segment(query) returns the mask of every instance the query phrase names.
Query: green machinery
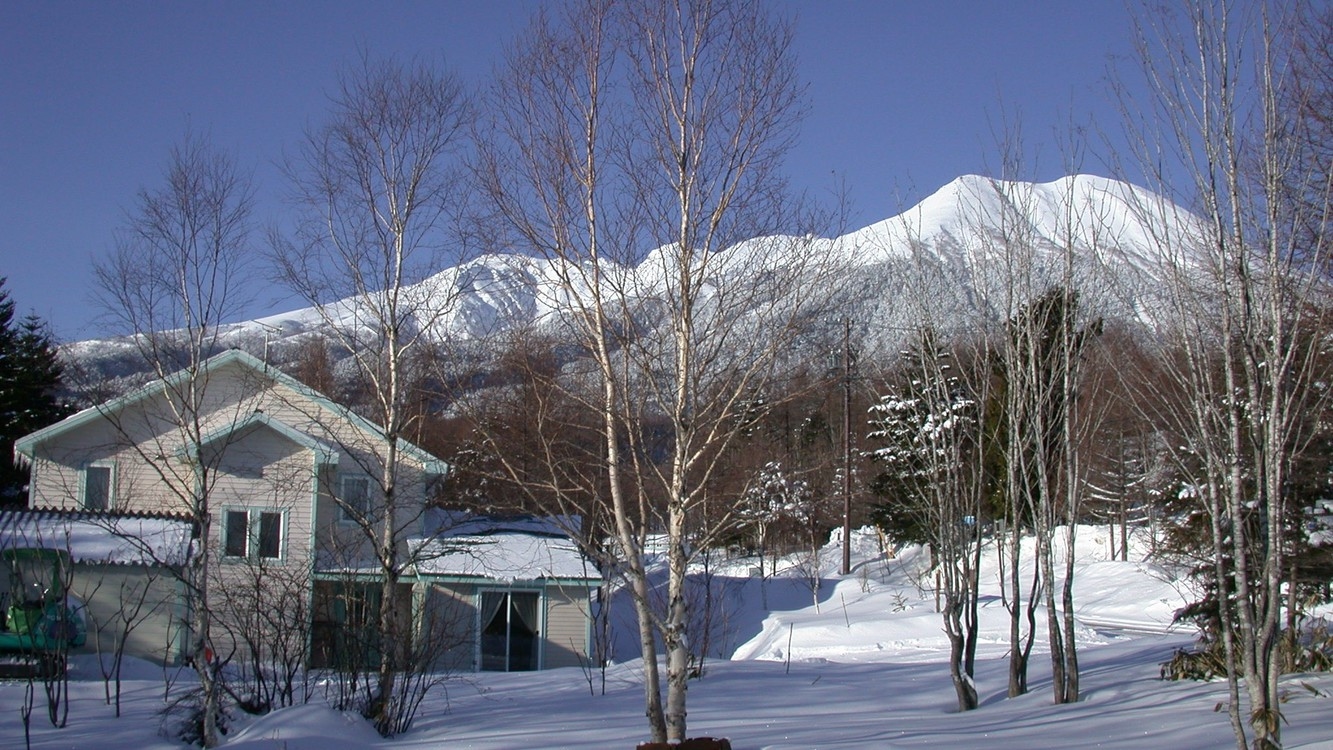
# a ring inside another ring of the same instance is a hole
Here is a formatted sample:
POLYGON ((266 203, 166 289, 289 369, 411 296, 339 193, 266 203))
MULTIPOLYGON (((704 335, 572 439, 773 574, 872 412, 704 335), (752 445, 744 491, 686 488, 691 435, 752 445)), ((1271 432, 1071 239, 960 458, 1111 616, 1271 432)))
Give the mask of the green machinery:
POLYGON ((85 623, 80 604, 67 595, 66 586, 73 568, 69 554, 63 550, 36 548, 0 549, 0 564, 9 577, 9 589, 4 598, 4 617, 0 634, 0 656, 17 654, 32 657, 62 655, 70 649, 84 645, 87 636, 85 623))

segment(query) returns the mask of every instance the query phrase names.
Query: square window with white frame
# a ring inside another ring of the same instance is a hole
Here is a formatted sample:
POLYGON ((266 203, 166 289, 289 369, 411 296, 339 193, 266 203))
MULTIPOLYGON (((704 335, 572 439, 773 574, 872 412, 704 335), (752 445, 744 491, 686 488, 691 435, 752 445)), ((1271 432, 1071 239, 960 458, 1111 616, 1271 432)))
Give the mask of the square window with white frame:
POLYGON ((371 510, 371 484, 370 477, 365 475, 343 475, 340 479, 340 491, 338 499, 338 517, 341 522, 357 522, 368 518, 371 510))
POLYGON ((284 514, 280 511, 268 510, 228 508, 223 513, 222 545, 224 558, 271 560, 281 560, 283 556, 284 514))

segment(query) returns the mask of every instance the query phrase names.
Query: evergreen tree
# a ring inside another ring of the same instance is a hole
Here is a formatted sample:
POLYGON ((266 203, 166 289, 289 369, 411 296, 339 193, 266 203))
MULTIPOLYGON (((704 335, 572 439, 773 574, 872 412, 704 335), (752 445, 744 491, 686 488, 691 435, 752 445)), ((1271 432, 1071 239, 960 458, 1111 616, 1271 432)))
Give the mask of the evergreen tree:
POLYGON ((0 506, 24 505, 27 495, 28 469, 17 465, 13 458, 13 445, 16 439, 58 420, 69 412, 68 406, 58 398, 63 371, 53 338, 46 324, 33 314, 16 323, 14 319, 15 305, 4 286, 6 280, 0 276, 0 439, 3 456, 0 460, 0 506))
POLYGON ((929 546, 937 594, 937 604, 950 645, 949 667, 960 711, 975 709, 980 703, 975 681, 976 648, 979 634, 979 572, 982 547, 981 516, 986 489, 984 453, 981 448, 980 406, 988 400, 987 378, 960 374, 953 369, 951 348, 942 345, 931 328, 925 328, 905 356, 901 384, 872 408, 872 438, 885 444, 872 454, 883 467, 881 487, 891 492, 889 501, 880 507, 881 523, 889 522, 902 537, 917 536, 929 546))
POLYGON ((958 469, 950 463, 958 451, 966 451, 975 441, 979 405, 965 390, 949 364, 951 354, 932 329, 924 329, 908 351, 902 352, 904 360, 899 384, 870 408, 872 430, 867 437, 882 445, 869 454, 884 469, 871 481, 874 492, 884 500, 872 506, 871 519, 898 542, 924 544, 932 543, 936 493, 944 479, 941 474, 958 469))

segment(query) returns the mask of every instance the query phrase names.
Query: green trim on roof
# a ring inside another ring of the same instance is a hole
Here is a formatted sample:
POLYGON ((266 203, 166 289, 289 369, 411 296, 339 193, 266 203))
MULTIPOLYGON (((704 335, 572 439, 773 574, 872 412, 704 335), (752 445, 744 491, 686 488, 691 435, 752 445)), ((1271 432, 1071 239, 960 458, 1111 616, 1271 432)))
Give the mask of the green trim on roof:
MULTIPOLYGON (((80 411, 60 421, 22 437, 15 442, 15 457, 22 456, 31 460, 37 446, 55 436, 107 417, 106 415, 120 411, 127 407, 162 393, 168 388, 180 385, 188 377, 188 369, 182 369, 164 377, 155 379, 123 395, 80 411)), ((238 349, 231 349, 199 363, 200 371, 205 374, 214 368, 222 366, 236 359, 261 372, 266 369, 258 360, 238 349), (259 363, 259 368, 254 367, 253 363, 259 363)))
MULTIPOLYGON (((316 465, 336 465, 339 461, 339 455, 337 450, 299 431, 282 421, 258 410, 239 422, 225 425, 204 436, 201 441, 203 447, 253 426, 266 427, 302 447, 310 450, 315 454, 316 465)), ((187 447, 183 446, 175 451, 177 458, 186 458, 187 447)))
MULTIPOLYGON (((33 460, 37 447, 51 438, 96 421, 136 403, 161 393, 168 387, 180 384, 187 376, 187 370, 181 370, 162 379, 155 380, 120 397, 81 411, 63 420, 18 439, 14 445, 15 459, 33 460)), ((230 349, 206 360, 199 365, 203 374, 235 362, 256 372, 312 401, 318 406, 351 423, 364 432, 381 440, 385 438, 382 428, 276 368, 239 349, 230 349)), ((427 474, 444 475, 449 472, 448 464, 417 446, 400 438, 397 442, 399 452, 420 464, 427 474)))
POLYGON ((596 587, 603 582, 602 576, 576 577, 544 577, 533 579, 502 579, 481 575, 447 574, 439 574, 414 570, 411 575, 420 580, 429 582, 485 585, 500 588, 511 587, 541 588, 553 585, 563 586, 596 587))

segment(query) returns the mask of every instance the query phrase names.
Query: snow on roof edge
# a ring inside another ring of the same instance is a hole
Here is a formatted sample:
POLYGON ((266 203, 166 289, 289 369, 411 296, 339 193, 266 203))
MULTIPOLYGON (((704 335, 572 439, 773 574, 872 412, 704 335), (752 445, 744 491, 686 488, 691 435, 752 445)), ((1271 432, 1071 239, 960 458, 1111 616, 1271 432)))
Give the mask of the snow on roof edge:
POLYGON ((96 512, 52 508, 0 510, 0 548, 34 547, 67 550, 74 562, 119 565, 184 565, 194 551, 194 530, 192 521, 187 516, 172 514, 96 512))

